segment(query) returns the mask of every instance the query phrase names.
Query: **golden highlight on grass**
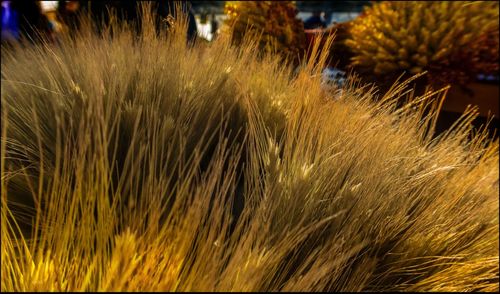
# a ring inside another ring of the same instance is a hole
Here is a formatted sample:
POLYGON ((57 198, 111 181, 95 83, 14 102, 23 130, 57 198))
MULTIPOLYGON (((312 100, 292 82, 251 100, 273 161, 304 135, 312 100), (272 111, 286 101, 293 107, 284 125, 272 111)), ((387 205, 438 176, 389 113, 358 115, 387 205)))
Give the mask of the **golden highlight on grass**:
POLYGON ((181 18, 170 31, 156 35, 151 14, 144 13, 141 36, 136 37, 130 27, 114 24, 100 36, 94 34, 87 20, 76 37, 65 36, 59 44, 2 50, 1 206, 1 291, 364 291, 498 291, 499 199, 498 140, 487 139, 486 130, 472 131, 470 123, 478 111, 472 108, 452 130, 434 139, 431 135, 440 99, 444 91, 421 97, 412 97, 405 82, 396 85, 375 102, 373 90, 352 82, 341 89, 321 83, 320 73, 329 48, 319 52, 317 46, 296 73, 273 55, 259 57, 256 40, 249 38, 241 47, 232 47, 224 36, 205 48, 186 43, 185 23, 181 18), (405 108, 395 108, 400 98, 408 98, 405 108))

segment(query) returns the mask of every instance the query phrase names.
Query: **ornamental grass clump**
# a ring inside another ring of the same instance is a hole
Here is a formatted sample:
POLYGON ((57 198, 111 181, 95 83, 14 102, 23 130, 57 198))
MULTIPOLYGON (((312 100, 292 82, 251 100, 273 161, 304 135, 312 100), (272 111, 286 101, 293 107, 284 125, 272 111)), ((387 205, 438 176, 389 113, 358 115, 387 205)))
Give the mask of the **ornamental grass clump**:
POLYGON ((494 1, 383 1, 367 8, 363 15, 353 21, 350 30, 351 37, 346 43, 353 51, 352 66, 360 73, 372 79, 392 84, 397 77, 405 72, 409 75, 429 71, 428 81, 437 87, 448 84, 458 83, 462 85, 474 80, 478 73, 490 73, 492 66, 498 74, 498 50, 494 43, 494 38, 498 38, 499 22, 499 3, 494 1))
POLYGON ((353 80, 342 89, 322 84, 321 73, 332 38, 320 53, 315 45, 309 59, 295 74, 274 55, 260 56, 256 40, 248 39, 239 47, 232 47, 230 39, 222 37, 201 52, 197 44, 187 46, 185 18, 178 19, 168 32, 156 35, 152 16, 143 9, 142 31, 138 39, 127 25, 115 24, 98 36, 85 20, 77 36, 62 39, 59 45, 41 44, 2 52, 1 127, 1 291, 9 291, 455 291, 498 291, 498 223, 499 201, 498 140, 488 139, 484 131, 473 132, 469 124, 478 111, 471 108, 450 131, 433 139, 432 130, 444 91, 413 98, 407 90, 407 82, 397 85, 375 102, 373 88, 362 87, 353 80), (396 100, 410 101, 402 108, 396 108, 396 100))

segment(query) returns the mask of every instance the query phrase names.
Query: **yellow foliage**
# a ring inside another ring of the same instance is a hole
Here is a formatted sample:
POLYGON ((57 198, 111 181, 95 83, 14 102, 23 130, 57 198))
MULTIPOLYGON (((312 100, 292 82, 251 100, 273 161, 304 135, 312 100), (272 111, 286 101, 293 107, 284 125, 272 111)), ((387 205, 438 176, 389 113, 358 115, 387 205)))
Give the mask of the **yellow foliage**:
POLYGON ((257 34, 262 34, 262 38, 260 42, 260 48, 265 51, 270 52, 276 52, 297 62, 304 53, 305 49, 305 35, 302 21, 296 17, 298 12, 294 1, 227 1, 225 5, 225 12, 228 16, 227 25, 233 28, 232 33, 232 39, 235 44, 241 44, 245 35, 249 30, 257 34))
MULTIPOLYGON (((350 30, 351 39, 346 42, 351 48, 355 55, 352 59, 352 66, 365 74, 378 76, 378 78, 393 78, 406 71, 417 73, 427 70, 432 74, 438 75, 442 71, 457 71, 465 75, 478 73, 472 68, 451 68, 452 58, 472 46, 477 38, 489 31, 498 31, 499 3, 494 1, 384 1, 370 7, 358 18, 354 20, 350 30)), ((489 63, 496 62, 490 59, 489 63)))

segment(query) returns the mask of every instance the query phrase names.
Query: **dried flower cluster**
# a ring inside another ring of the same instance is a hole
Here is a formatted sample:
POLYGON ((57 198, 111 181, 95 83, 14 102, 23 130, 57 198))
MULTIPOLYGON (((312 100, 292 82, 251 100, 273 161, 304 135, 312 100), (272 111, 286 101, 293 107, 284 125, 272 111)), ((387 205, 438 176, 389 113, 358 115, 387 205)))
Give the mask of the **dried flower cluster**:
POLYGON ((489 50, 490 42, 485 41, 477 45, 478 40, 498 38, 498 31, 499 3, 494 1, 383 1, 373 5, 366 10, 363 16, 354 21, 351 30, 351 39, 347 43, 352 49, 355 55, 352 60, 352 65, 359 71, 365 74, 374 76, 378 79, 387 79, 392 80, 404 72, 415 74, 428 70, 431 77, 429 81, 435 81, 434 76, 447 83, 463 82, 476 75, 478 71, 488 71, 498 61, 498 51, 492 52, 488 55, 483 54, 484 50, 489 50))
POLYGON ((232 32, 233 40, 236 44, 241 44, 244 36, 249 29, 257 34, 262 34, 259 47, 263 50, 277 52, 297 63, 304 53, 306 48, 304 29, 302 21, 297 18, 297 10, 294 1, 227 1, 225 7, 225 12, 228 16, 227 25, 233 28, 232 32))

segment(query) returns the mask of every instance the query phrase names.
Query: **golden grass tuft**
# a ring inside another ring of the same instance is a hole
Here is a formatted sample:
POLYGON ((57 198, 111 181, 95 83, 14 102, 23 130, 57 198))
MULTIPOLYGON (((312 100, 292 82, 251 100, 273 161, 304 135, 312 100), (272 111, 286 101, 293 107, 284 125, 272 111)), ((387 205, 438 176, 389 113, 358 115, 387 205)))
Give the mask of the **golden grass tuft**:
POLYGON ((1 219, 1 291, 370 291, 498 291, 498 225, 499 199, 498 140, 487 139, 485 131, 472 131, 470 123, 478 109, 471 109, 451 131, 433 139, 432 131, 439 105, 443 92, 412 98, 406 83, 397 84, 379 100, 373 101, 374 91, 353 82, 341 89, 321 84, 320 72, 329 48, 319 52, 314 47, 310 58, 294 74, 273 55, 258 57, 257 42, 250 38, 241 47, 234 47, 223 37, 204 50, 187 44, 182 18, 167 34, 155 35, 151 14, 144 14, 142 35, 136 37, 128 27, 116 24, 97 36, 86 21, 76 38, 65 37, 57 46, 47 44, 2 52, 1 219), (410 100, 404 108, 395 108, 401 97, 410 100))

